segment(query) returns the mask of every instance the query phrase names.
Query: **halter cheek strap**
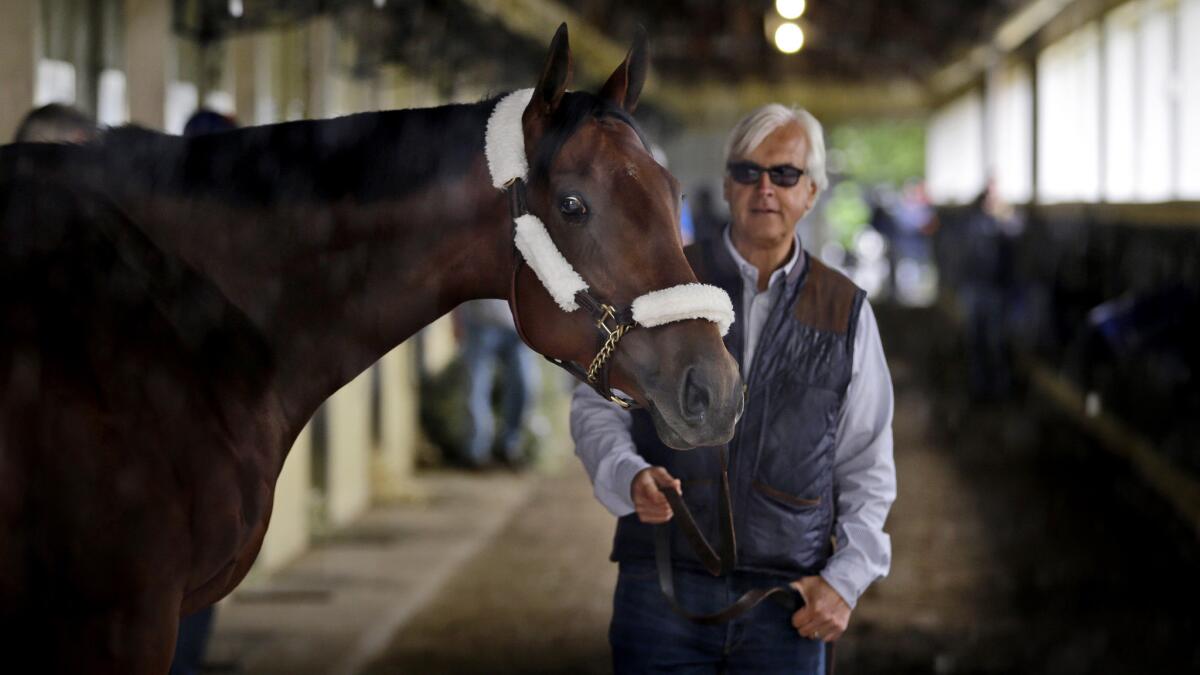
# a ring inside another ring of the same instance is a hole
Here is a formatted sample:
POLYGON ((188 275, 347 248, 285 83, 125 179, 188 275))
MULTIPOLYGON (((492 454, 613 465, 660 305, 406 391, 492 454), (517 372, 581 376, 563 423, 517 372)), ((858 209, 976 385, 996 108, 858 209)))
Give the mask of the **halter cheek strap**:
POLYGON ((652 327, 683 320, 702 319, 716 323, 724 336, 734 320, 733 304, 724 290, 714 286, 695 283, 683 284, 650 292, 636 298, 629 308, 618 308, 595 297, 584 280, 556 247, 543 222, 529 211, 525 199, 525 182, 528 172, 521 118, 534 92, 531 88, 510 93, 499 101, 488 121, 485 136, 486 156, 494 187, 508 192, 515 247, 519 253, 509 299, 518 331, 527 343, 516 309, 516 276, 522 261, 530 266, 539 280, 565 313, 582 308, 595 319, 600 343, 595 357, 586 369, 577 364, 547 357, 593 387, 601 396, 628 408, 633 402, 614 396, 608 383, 608 370, 618 342, 630 330, 637 325, 652 327))

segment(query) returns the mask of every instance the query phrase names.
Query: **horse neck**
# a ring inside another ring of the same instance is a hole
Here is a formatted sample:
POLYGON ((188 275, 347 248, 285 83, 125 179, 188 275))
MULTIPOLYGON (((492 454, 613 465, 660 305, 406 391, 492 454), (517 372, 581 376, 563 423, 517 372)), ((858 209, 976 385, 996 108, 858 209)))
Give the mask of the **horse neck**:
POLYGON ((189 143, 181 153, 183 168, 176 167, 180 199, 154 194, 144 204, 148 234, 166 249, 177 254, 212 281, 263 335, 274 355, 274 388, 287 417, 298 429, 322 401, 409 336, 465 300, 480 297, 506 297, 512 268, 512 243, 505 196, 491 185, 481 142, 487 112, 458 106, 439 115, 438 110, 404 111, 256 129, 189 143))

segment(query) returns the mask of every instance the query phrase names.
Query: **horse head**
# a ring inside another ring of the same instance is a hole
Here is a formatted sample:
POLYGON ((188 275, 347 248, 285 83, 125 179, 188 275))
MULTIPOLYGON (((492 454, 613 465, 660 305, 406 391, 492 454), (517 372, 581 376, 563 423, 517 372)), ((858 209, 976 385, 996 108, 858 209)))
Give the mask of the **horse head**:
POLYGON ((718 288, 699 284, 684 255, 679 231, 680 193, 678 182, 652 155, 630 117, 637 104, 647 71, 646 40, 642 33, 598 94, 565 91, 572 71, 565 23, 555 35, 541 78, 533 89, 513 93, 501 101, 488 125, 488 160, 496 185, 509 190, 518 249, 525 263, 516 265, 510 299, 518 326, 531 347, 575 372, 605 396, 616 387, 649 410, 662 441, 678 450, 728 442, 741 410, 742 388, 737 366, 721 339, 734 317, 728 296, 718 288), (523 143, 510 138, 520 132, 523 143))

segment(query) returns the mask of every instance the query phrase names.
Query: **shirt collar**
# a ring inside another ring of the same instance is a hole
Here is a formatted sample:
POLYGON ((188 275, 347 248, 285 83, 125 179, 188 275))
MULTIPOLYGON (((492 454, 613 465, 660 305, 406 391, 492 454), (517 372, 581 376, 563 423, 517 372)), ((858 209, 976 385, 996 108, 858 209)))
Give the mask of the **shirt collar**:
MULTIPOLYGON (((734 245, 731 238, 731 226, 727 225, 723 232, 723 241, 741 275, 751 287, 757 287, 758 277, 758 268, 746 261, 734 245)), ((772 287, 781 278, 790 277, 793 270, 801 261, 803 253, 798 234, 793 234, 794 244, 791 255, 782 266, 773 271, 768 282, 768 288, 772 287)), ((802 271, 804 265, 800 265, 802 271)))

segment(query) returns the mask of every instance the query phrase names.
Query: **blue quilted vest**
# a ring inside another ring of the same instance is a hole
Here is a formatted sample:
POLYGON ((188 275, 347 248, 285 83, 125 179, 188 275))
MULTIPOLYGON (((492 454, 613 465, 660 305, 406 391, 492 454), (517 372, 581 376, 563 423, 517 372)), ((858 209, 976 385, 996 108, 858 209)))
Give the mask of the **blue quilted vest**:
MULTIPOLYGON (((727 448, 739 569, 797 577, 821 571, 832 552, 835 496, 833 477, 836 427, 851 375, 855 329, 865 293, 845 277, 806 254, 807 265, 795 265, 762 330, 750 373, 741 362, 745 326, 737 321, 725 339, 726 347, 738 359, 748 389, 745 411, 727 448)), ((680 452, 661 444, 646 411, 634 411, 632 430, 638 452, 652 465, 661 465, 682 482, 684 498, 709 542, 720 551, 717 512, 719 501, 720 468, 717 448, 701 448, 680 452)), ((734 299, 741 317, 742 278, 721 237, 689 246, 685 253, 701 281, 721 286, 734 299)), ((619 519, 611 558, 615 561, 652 560, 654 556, 653 528, 632 514, 619 519)), ((677 565, 700 568, 700 562, 673 525, 673 556, 677 565)))

